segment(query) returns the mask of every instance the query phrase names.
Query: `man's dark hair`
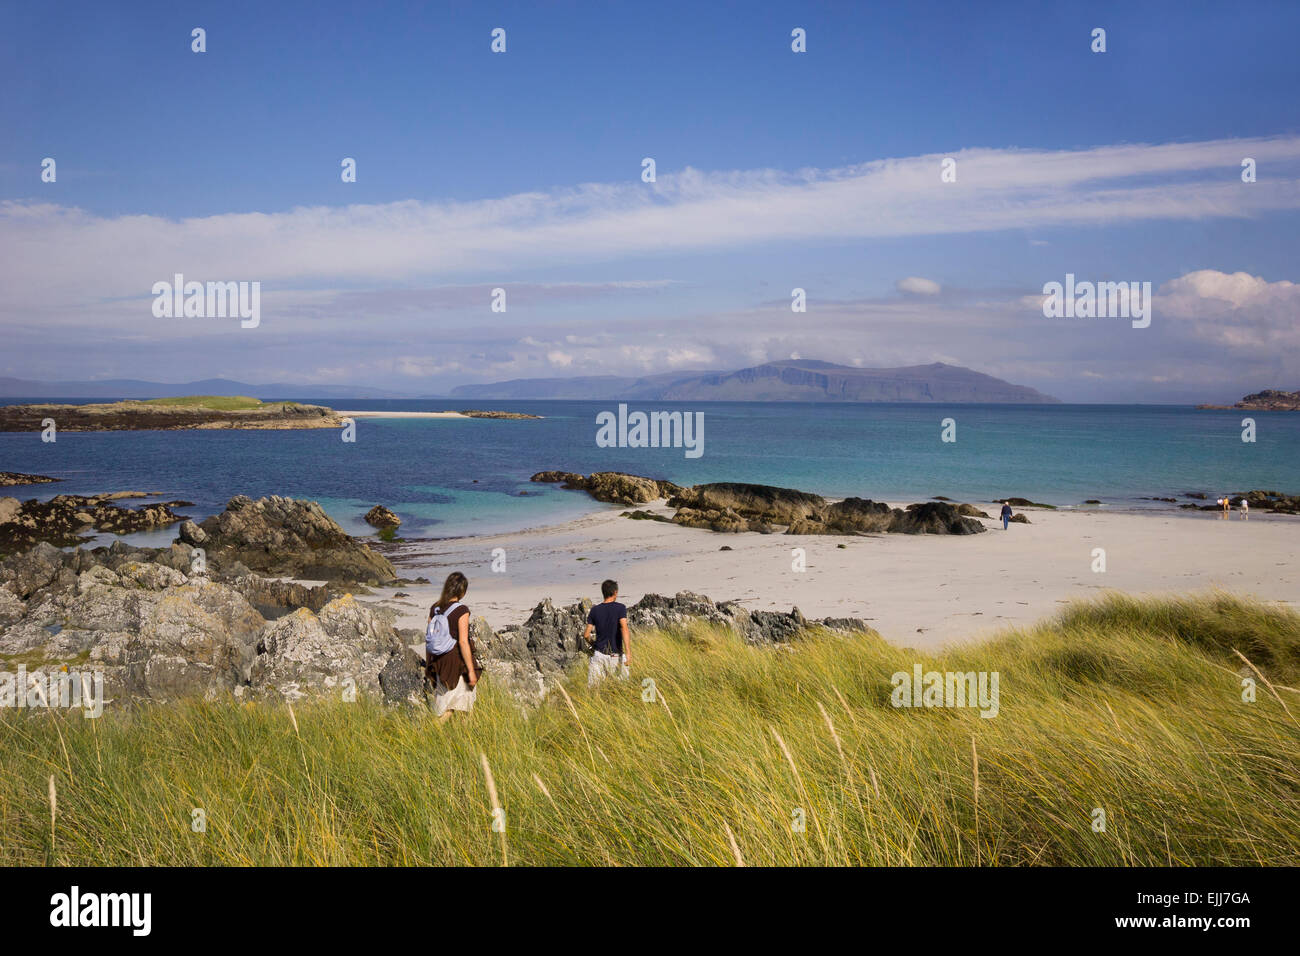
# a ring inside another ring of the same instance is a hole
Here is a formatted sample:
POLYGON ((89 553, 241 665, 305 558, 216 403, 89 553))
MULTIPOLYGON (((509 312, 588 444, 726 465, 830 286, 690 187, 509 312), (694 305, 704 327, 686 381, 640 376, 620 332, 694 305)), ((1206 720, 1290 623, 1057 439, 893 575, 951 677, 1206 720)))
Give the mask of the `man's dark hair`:
POLYGON ((614 596, 618 591, 618 583, 610 578, 602 582, 601 589, 603 597, 607 599, 614 596))

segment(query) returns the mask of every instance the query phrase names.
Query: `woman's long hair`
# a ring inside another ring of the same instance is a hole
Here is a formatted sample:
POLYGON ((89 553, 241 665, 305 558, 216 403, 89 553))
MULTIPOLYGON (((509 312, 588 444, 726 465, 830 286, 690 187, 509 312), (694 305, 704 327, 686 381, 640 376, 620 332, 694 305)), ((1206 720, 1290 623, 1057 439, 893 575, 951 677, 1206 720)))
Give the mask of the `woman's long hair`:
POLYGON ((440 597, 434 606, 439 610, 444 610, 453 603, 463 598, 468 589, 468 579, 463 573, 456 571, 448 575, 444 583, 440 597))

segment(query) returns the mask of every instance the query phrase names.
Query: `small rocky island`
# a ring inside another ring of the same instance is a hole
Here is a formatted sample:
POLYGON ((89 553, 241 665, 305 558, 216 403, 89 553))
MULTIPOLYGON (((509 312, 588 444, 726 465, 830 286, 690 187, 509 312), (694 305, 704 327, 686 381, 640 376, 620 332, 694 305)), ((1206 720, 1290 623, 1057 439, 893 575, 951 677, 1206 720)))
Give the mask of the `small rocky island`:
POLYGON ((1260 411, 1300 411, 1300 390, 1290 392, 1276 389, 1266 389, 1259 392, 1250 394, 1231 406, 1207 404, 1196 405, 1197 409, 1226 409, 1260 411))
POLYGON ((23 485, 50 483, 61 481, 62 479, 41 475, 12 472, 0 472, 0 487, 9 487, 23 485))
MULTIPOLYGON (((384 417, 383 413, 371 412, 359 413, 339 412, 330 407, 289 401, 269 402, 246 396, 187 396, 78 405, 66 404, 35 404, 0 406, 0 431, 41 431, 52 420, 58 430, 74 432, 88 431, 213 429, 250 429, 283 430, 341 428, 348 416, 384 417)), ((397 413, 404 416, 459 417, 494 419, 540 419, 537 415, 505 411, 470 409, 456 412, 422 413, 397 413)))
POLYGON ((188 429, 297 429, 342 427, 341 418, 329 407, 291 402, 263 402, 255 398, 239 396, 190 396, 186 397, 78 405, 64 404, 37 404, 0 406, 0 431, 40 431, 50 419, 60 431, 173 430, 188 429))

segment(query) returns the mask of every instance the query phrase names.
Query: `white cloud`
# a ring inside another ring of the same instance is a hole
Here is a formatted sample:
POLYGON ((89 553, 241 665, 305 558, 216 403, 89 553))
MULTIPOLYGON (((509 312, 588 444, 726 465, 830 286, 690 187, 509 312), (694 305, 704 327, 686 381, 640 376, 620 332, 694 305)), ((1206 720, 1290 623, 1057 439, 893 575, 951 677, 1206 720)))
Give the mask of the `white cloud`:
POLYGON ((896 282, 896 287, 899 292, 906 294, 931 296, 938 295, 941 290, 940 284, 932 280, 920 277, 906 277, 896 282))
POLYGON ((1199 270, 1164 283, 1155 299, 1154 322, 1165 316, 1179 329, 1201 340, 1249 354, 1273 356, 1289 370, 1295 370, 1300 353, 1300 286, 1288 280, 1271 281, 1244 272, 1226 273, 1214 270, 1199 270))
POLYGON ((563 368, 567 368, 573 364, 573 355, 559 350, 552 350, 547 352, 546 359, 553 366, 563 368))

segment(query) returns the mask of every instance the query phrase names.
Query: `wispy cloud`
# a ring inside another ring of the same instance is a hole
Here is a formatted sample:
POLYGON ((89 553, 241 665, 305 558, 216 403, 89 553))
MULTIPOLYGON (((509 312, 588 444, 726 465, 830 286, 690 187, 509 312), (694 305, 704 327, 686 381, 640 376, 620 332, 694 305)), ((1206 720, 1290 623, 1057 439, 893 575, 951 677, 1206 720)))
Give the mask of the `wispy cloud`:
POLYGON ((1253 216, 1263 212, 1300 208, 1300 136, 1156 145, 1120 145, 1068 151, 970 149, 957 152, 957 183, 940 183, 941 154, 891 159, 832 169, 663 173, 657 183, 605 183, 470 202, 430 203, 413 200, 379 205, 299 208, 281 212, 234 213, 179 221, 152 216, 99 217, 74 208, 11 201, 0 204, 0 238, 8 252, 0 263, 6 306, 77 305, 145 294, 153 282, 179 271, 192 278, 255 279, 283 288, 310 288, 322 283, 373 286, 433 278, 610 261, 669 252, 736 249, 767 242, 952 234, 1059 226, 1253 216), (1263 172, 1258 183, 1242 184, 1235 172, 1244 156, 1255 158, 1263 172))

